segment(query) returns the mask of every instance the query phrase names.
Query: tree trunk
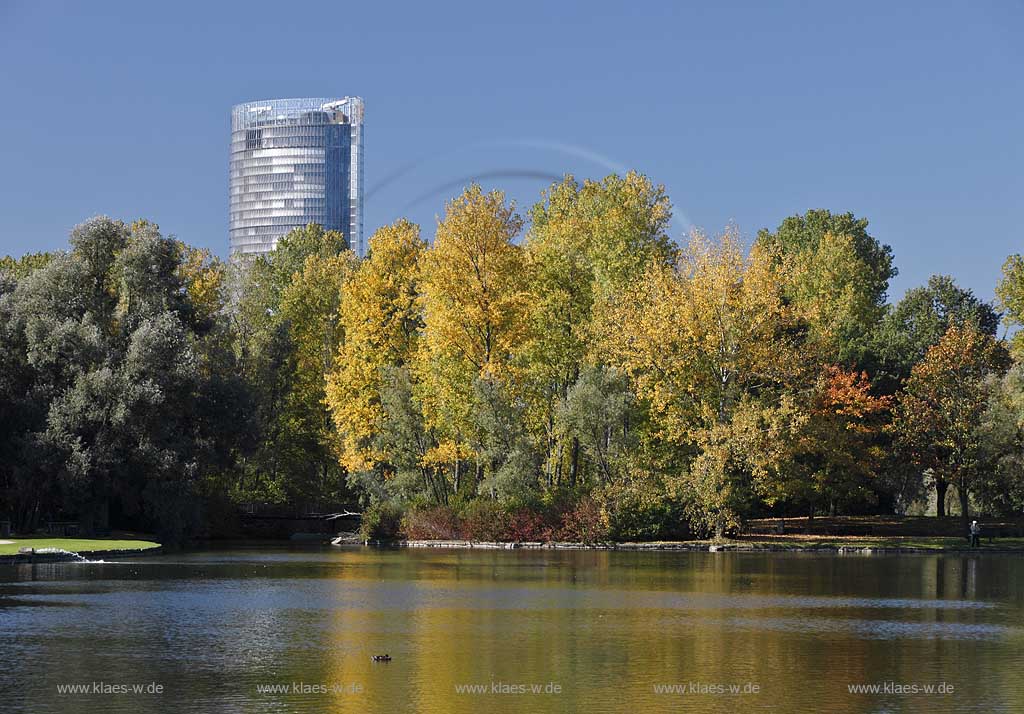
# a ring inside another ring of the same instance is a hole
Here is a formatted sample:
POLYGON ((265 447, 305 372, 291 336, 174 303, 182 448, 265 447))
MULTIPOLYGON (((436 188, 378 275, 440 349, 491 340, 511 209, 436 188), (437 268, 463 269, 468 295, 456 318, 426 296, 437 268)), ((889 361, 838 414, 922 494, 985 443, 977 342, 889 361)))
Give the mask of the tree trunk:
POLYGON ((963 531, 968 539, 970 538, 969 507, 969 492, 962 478, 958 484, 958 493, 959 497, 963 531))
POLYGON ((557 451, 559 447, 560 441, 556 436, 555 427, 554 413, 549 405, 547 427, 547 456, 545 469, 546 471, 546 486, 550 491, 556 480, 556 465, 558 460, 557 451))
POLYGON ((720 513, 716 518, 714 531, 716 540, 723 540, 725 537, 725 519, 720 513))
POLYGON ((94 498, 88 505, 84 513, 80 515, 79 522, 79 527, 83 535, 96 536, 108 535, 109 529, 109 504, 106 499, 98 498, 94 498))
POLYGON ((429 469, 421 466, 421 474, 426 488, 433 496, 436 503, 441 504, 441 495, 437 488, 435 481, 429 469))
POLYGON ((562 479, 564 443, 560 440, 557 452, 555 466, 555 482, 556 488, 560 488, 561 486, 562 479))
POLYGON ((935 485, 937 502, 936 505, 936 514, 938 518, 942 518, 946 516, 945 502, 948 486, 949 484, 942 478, 936 476, 935 485))
POLYGON ((570 476, 570 487, 575 488, 577 481, 579 462, 579 456, 580 446, 578 438, 573 437, 572 444, 570 476))
POLYGON ((421 476, 423 480, 424 488, 434 494, 435 499, 437 499, 437 493, 429 474, 427 469, 421 466, 421 476))
POLYGON ((17 510, 12 524, 12 528, 15 533, 32 533, 35 529, 37 525, 39 509, 39 505, 38 501, 33 500, 28 502, 23 502, 17 510))
POLYGON ((26 533, 34 533, 38 528, 41 522, 42 512, 40 504, 38 502, 29 514, 29 518, 27 522, 26 533))

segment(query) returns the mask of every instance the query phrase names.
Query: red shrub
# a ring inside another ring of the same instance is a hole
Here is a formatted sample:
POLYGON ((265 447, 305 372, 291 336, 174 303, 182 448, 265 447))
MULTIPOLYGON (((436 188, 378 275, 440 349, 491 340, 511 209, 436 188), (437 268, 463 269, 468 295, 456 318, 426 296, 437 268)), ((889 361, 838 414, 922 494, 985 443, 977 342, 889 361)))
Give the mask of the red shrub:
POLYGON ((414 508, 407 511, 403 520, 403 531, 409 540, 450 540, 459 538, 462 530, 462 525, 457 515, 449 508, 445 506, 437 506, 428 508, 414 508))
POLYGON ((608 536, 608 524, 600 507, 591 497, 585 497, 577 502, 572 509, 562 514, 560 526, 557 532, 557 540, 587 543, 596 543, 606 540, 608 536))
POLYGON ((506 540, 509 516, 505 509, 495 502, 488 500, 476 500, 469 505, 463 514, 462 525, 462 537, 468 540, 493 542, 506 540))
POLYGON ((546 542, 552 539, 552 529, 543 513, 522 509, 509 514, 505 534, 505 540, 513 542, 542 541, 546 542))

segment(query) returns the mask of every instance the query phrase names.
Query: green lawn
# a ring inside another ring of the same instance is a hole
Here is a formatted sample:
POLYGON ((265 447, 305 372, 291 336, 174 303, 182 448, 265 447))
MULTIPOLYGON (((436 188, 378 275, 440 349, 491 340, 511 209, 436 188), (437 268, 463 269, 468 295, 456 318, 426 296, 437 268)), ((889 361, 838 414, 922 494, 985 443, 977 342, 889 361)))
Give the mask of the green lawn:
MULTIPOLYGON (((912 536, 875 537, 867 536, 850 536, 842 537, 793 535, 773 537, 751 536, 733 541, 753 545, 767 545, 791 547, 795 549, 823 547, 882 548, 909 548, 933 550, 937 551, 966 549, 970 546, 967 539, 960 537, 912 536)), ((977 550, 1024 550, 1024 538, 1012 537, 996 538, 990 543, 988 538, 983 536, 977 550)))
POLYGON ((78 553, 112 550, 127 550, 146 549, 160 547, 159 543, 141 540, 88 539, 70 538, 12 538, 0 540, 0 555, 6 555, 17 554, 20 547, 29 547, 39 550, 45 548, 55 548, 78 553))

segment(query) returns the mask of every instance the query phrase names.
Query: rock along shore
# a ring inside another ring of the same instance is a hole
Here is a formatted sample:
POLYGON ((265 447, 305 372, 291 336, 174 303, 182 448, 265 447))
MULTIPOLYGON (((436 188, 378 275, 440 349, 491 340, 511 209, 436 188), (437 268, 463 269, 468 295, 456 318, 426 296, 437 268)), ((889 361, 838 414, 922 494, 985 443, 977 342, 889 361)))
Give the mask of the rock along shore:
POLYGON ((942 553, 1024 553, 1020 547, 1002 547, 989 545, 980 549, 972 549, 968 546, 931 548, 914 546, 888 546, 845 544, 810 544, 725 542, 681 541, 601 543, 561 542, 498 542, 455 540, 402 540, 394 541, 368 540, 363 543, 369 546, 415 548, 564 550, 652 551, 657 552, 685 551, 696 552, 775 552, 861 554, 865 555, 909 553, 933 554, 942 553))

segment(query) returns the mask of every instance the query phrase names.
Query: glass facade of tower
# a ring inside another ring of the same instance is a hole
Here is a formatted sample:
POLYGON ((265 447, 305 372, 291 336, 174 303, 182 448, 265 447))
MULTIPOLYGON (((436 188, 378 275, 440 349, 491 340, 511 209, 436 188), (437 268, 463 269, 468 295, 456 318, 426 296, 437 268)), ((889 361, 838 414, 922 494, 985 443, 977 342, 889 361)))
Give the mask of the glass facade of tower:
POLYGON ((231 255, 238 258, 270 252, 279 238, 294 228, 316 223, 344 234, 354 252, 361 257, 365 254, 362 226, 363 160, 363 101, 356 96, 338 99, 318 98, 271 100, 236 105, 232 111, 232 131, 230 157, 230 208, 229 231, 231 255))

